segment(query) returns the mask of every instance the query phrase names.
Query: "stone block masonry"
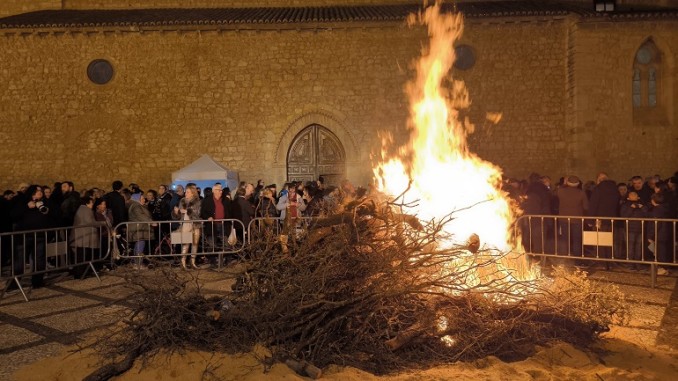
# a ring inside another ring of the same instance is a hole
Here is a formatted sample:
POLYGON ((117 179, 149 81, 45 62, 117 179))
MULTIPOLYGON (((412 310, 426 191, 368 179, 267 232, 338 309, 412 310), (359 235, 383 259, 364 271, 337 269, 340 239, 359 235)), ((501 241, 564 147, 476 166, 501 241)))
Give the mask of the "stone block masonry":
MULTIPOLYGON (((399 23, 346 23, 338 27, 305 29, 282 25, 277 31, 250 26, 248 30, 144 30, 117 29, 1 31, 0 46, 0 189, 15 188, 21 181, 45 183, 70 179, 81 189, 93 186, 109 188, 113 179, 139 183, 145 190, 170 181, 171 173, 206 153, 239 173, 241 180, 283 183, 286 176, 285 160, 291 135, 304 123, 325 125, 347 146, 347 177, 361 185, 371 180, 370 154, 379 148, 378 131, 390 130, 402 139, 407 134, 408 103, 403 86, 413 77, 412 66, 427 38, 422 28, 411 29, 399 23), (110 83, 98 86, 87 79, 87 66, 94 59, 107 59, 116 71, 110 83)), ((675 20, 618 22, 601 29, 592 21, 558 17, 469 19, 461 42, 473 47, 477 64, 467 71, 453 70, 452 77, 466 81, 472 104, 464 114, 477 126, 469 141, 473 151, 502 167, 506 175, 524 178, 533 170, 557 178, 571 172, 587 179, 604 169, 621 181, 635 174, 672 174, 677 161, 675 111, 672 107, 668 125, 635 127, 631 113, 630 70, 637 47, 649 36, 654 36, 665 53, 667 87, 675 91, 678 38, 675 20), (485 121, 487 111, 503 114, 497 126, 485 121), (646 149, 637 160, 638 145, 646 149)))

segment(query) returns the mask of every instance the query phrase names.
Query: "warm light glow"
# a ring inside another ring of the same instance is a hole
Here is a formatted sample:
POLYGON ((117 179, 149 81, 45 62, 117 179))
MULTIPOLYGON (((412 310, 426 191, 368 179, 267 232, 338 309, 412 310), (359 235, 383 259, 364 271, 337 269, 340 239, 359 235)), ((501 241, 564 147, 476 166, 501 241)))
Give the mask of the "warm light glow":
MULTIPOLYGON (((466 138, 472 127, 468 120, 460 121, 458 111, 469 106, 469 96, 463 81, 451 80, 448 75, 455 59, 454 44, 462 34, 463 27, 461 14, 441 14, 438 5, 428 8, 416 18, 411 16, 410 21, 426 24, 430 40, 429 46, 417 63, 416 77, 407 87, 411 108, 411 133, 409 143, 389 158, 389 149, 394 144, 391 135, 382 136, 382 159, 373 169, 378 189, 385 194, 396 196, 401 194, 410 186, 405 196, 404 202, 418 201, 417 206, 407 213, 415 214, 423 221, 441 221, 452 213, 453 221, 446 224, 446 231, 454 236, 455 242, 442 243, 449 247, 463 245, 471 235, 476 234, 480 237, 480 254, 468 256, 476 260, 487 261, 488 255, 500 256, 513 250, 511 226, 515 218, 506 194, 501 189, 501 170, 493 164, 480 158, 468 149, 466 138)), ((497 260, 490 272, 501 272, 506 279, 532 279, 534 275, 529 272, 522 256, 514 255, 509 262, 497 260), (521 271, 515 272, 516 267, 522 267, 521 271)), ((497 122, 502 118, 500 113, 487 114, 487 120, 497 122)), ((483 274, 476 274, 477 279, 467 279, 470 285, 483 280, 483 274)), ((470 263, 455 263, 456 268, 472 265, 470 263)))

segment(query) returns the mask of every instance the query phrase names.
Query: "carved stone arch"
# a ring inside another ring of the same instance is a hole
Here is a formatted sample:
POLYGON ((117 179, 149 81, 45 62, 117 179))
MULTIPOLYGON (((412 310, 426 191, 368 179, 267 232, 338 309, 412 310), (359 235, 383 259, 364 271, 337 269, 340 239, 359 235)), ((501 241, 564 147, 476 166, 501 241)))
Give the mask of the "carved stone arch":
POLYGON ((339 119, 329 112, 325 111, 314 111, 302 115, 292 121, 280 138, 276 147, 274 162, 275 167, 284 167, 286 164, 288 151, 293 140, 301 131, 311 125, 317 124, 322 126, 334 134, 343 145, 347 159, 347 164, 354 163, 358 161, 360 157, 360 152, 355 139, 348 129, 342 123, 339 119))
POLYGON ((301 131, 294 139, 290 145, 287 156, 287 181, 313 181, 323 176, 327 185, 338 185, 346 176, 346 155, 343 145, 336 135, 324 127, 318 124, 312 124, 301 131))

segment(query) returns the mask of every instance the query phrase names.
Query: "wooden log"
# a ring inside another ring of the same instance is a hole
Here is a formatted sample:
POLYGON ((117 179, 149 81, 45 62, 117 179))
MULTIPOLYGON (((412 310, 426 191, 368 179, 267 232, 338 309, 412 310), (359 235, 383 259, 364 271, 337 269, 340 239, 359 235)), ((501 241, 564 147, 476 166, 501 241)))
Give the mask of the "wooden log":
POLYGON ((424 333, 423 327, 420 323, 416 323, 408 328, 404 331, 400 333, 395 337, 386 341, 385 344, 391 351, 395 351, 408 343, 413 339, 419 336, 424 333))
POLYGON ((332 228, 330 227, 322 227, 324 228, 316 229, 310 231, 306 239, 306 241, 307 245, 312 246, 314 245, 324 238, 328 236, 332 233, 332 228))
POLYGON ((137 349, 127 354, 124 359, 118 362, 106 365, 98 369, 87 376, 82 381, 106 381, 113 377, 117 376, 129 370, 133 365, 136 359, 140 355, 141 351, 138 347, 137 349))
POLYGON ((297 361, 292 359, 288 359, 284 362, 287 366, 298 374, 305 377, 307 376, 313 379, 318 379, 322 377, 322 371, 321 369, 306 361, 297 361))

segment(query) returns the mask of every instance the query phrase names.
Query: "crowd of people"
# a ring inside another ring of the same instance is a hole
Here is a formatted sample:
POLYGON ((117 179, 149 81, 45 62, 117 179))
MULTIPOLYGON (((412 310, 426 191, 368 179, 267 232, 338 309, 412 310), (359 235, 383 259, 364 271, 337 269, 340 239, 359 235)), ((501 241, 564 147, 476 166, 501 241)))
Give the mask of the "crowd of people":
MULTIPOLYGON (((180 245, 182 254, 181 265, 185 268, 190 253, 190 266, 196 267, 196 256, 202 238, 225 237, 224 224, 209 224, 213 220, 235 219, 243 223, 233 225, 241 238, 254 217, 281 217, 320 216, 337 210, 345 197, 361 197, 367 190, 355 187, 345 179, 339 187, 325 185, 322 176, 317 182, 287 182, 280 190, 275 184, 267 185, 260 179, 256 185, 242 181, 234 192, 220 183, 202 190, 192 183, 171 188, 164 184, 144 192, 133 182, 126 189, 121 181, 113 181, 110 191, 94 188, 79 192, 72 181, 56 182, 53 186, 21 184, 16 191, 6 190, 0 200, 0 232, 26 231, 60 227, 74 227, 69 243, 76 262, 107 250, 110 239, 97 226, 107 227, 106 232, 123 223, 127 223, 125 234, 133 245, 133 252, 139 256, 154 250, 147 243, 157 244, 163 236, 169 234, 169 225, 160 221, 190 221, 191 242, 180 245)), ((616 183, 601 172, 595 181, 584 183, 576 176, 568 176, 553 184, 548 176, 533 174, 526 180, 507 179, 504 184, 506 192, 520 207, 525 215, 543 215, 564 216, 551 222, 535 218, 522 227, 524 244, 531 252, 568 254, 577 256, 582 254, 582 232, 589 229, 615 232, 615 253, 625 253, 621 258, 643 260, 656 257, 660 262, 674 262, 677 232, 673 223, 628 221, 624 224, 607 220, 602 217, 669 219, 678 218, 677 174, 665 180, 656 175, 645 178, 634 176, 627 182, 616 183), (592 220, 564 217, 598 217, 592 220)), ((32 266, 38 270, 45 269, 45 240, 37 235, 26 235, 23 242, 1 239, 3 269, 10 263, 14 251, 14 275, 23 275, 26 258, 34 258, 32 266)), ((44 275, 38 271, 32 277, 33 287, 42 287, 44 275)), ((80 266, 74 269, 76 275, 84 269, 80 266)), ((661 267, 660 275, 669 271, 661 267)), ((610 257, 611 251, 602 253, 610 257)))
MULTIPOLYGON (((641 261, 675 262, 678 234, 676 223, 667 221, 645 221, 633 220, 638 218, 655 219, 674 219, 678 217, 678 172, 668 179, 663 179, 658 175, 646 177, 634 176, 626 182, 617 182, 609 178, 606 173, 601 172, 594 181, 584 183, 576 176, 563 177, 554 187, 549 177, 534 174, 526 181, 508 180, 507 191, 521 207, 524 214, 529 216, 546 215, 563 216, 559 218, 532 218, 523 220, 523 244, 530 252, 593 256, 641 261), (612 232, 613 242, 612 247, 587 248, 582 238, 585 231, 612 232)), ((660 267, 658 271, 660 275, 668 274, 668 268, 660 267)))
MULTIPOLYGON (((21 184, 16 192, 7 189, 0 201, 0 233, 73 227, 69 239, 70 263, 81 263, 107 250, 110 240, 103 232, 122 233, 133 247, 133 254, 139 256, 150 253, 163 236, 169 234, 172 225, 161 221, 190 221, 179 224, 182 228, 189 225, 191 234, 190 243, 180 244, 181 253, 190 254, 190 266, 197 267, 196 255, 206 236, 214 243, 217 237, 225 237, 224 224, 210 224, 212 220, 236 219, 243 223, 232 225, 240 238, 254 217, 285 217, 318 216, 339 206, 343 197, 356 195, 356 190, 347 179, 338 187, 326 186, 321 178, 314 182, 288 182, 279 192, 276 185, 265 186, 261 179, 256 186, 242 181, 233 194, 219 182, 202 190, 193 183, 177 185, 173 189, 163 184, 144 192, 133 182, 126 189, 121 181, 113 181, 109 193, 95 187, 78 193, 72 181, 56 182, 54 186, 21 184), (124 231, 112 230, 124 222, 124 231)), ((24 274, 24 265, 30 260, 37 271, 32 277, 32 286, 38 288, 43 286, 43 274, 38 271, 46 269, 45 252, 46 236, 28 234, 20 238, 7 236, 0 240, 2 247, 2 267, 6 269, 13 257, 13 275, 24 274)), ((84 266, 75 266, 72 270, 74 276, 82 275, 84 266)), ((181 256, 181 266, 187 268, 187 255, 181 256)))

